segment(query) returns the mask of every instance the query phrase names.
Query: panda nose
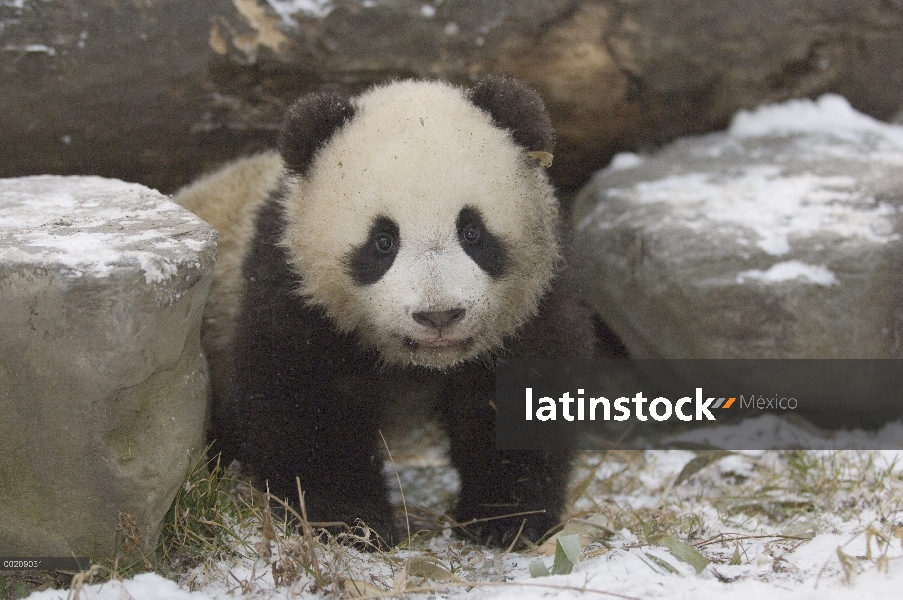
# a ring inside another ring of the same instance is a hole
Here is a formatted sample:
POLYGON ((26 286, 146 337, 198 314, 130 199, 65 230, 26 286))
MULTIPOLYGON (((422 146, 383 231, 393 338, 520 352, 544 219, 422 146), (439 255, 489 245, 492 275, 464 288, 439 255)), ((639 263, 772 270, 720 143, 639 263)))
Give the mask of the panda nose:
POLYGON ((465 308, 456 308, 456 309, 441 311, 432 311, 416 312, 412 314, 413 319, 418 323, 425 326, 435 328, 440 330, 453 324, 461 320, 465 314, 465 308))

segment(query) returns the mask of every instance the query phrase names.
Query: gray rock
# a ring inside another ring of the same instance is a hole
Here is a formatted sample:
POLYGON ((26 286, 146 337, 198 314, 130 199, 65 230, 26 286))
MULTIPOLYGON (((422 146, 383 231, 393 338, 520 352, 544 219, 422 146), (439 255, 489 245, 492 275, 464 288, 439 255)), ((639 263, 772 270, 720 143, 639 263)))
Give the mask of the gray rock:
POLYGON ((578 252, 587 270, 587 300, 623 341, 634 358, 903 358, 903 218, 903 127, 882 123, 856 112, 839 96, 825 96, 817 102, 797 101, 738 115, 728 132, 680 140, 647 157, 619 154, 609 168, 597 174, 576 198, 573 216, 578 252))
POLYGON ((203 454, 208 377, 199 342, 201 316, 215 261, 216 233, 212 228, 158 193, 142 186, 98 177, 40 177, 0 180, 0 485, 0 556, 111 556, 115 541, 126 552, 154 550, 163 518, 191 462, 203 454))
POLYGON ((551 172, 558 185, 575 188, 620 150, 648 147, 679 136, 721 128, 735 111, 765 102, 832 91, 844 94, 860 109, 883 119, 899 109, 903 71, 903 14, 897 1, 835 0, 831 2, 707 0, 442 0, 211 0, 135 2, 102 2, 98 0, 0 1, 0 132, 0 176, 95 173, 127 179, 171 191, 228 158, 273 147, 287 105, 302 93, 323 89, 355 93, 377 81, 402 77, 440 77, 462 85, 489 72, 509 73, 533 83, 546 99, 560 138, 551 172))

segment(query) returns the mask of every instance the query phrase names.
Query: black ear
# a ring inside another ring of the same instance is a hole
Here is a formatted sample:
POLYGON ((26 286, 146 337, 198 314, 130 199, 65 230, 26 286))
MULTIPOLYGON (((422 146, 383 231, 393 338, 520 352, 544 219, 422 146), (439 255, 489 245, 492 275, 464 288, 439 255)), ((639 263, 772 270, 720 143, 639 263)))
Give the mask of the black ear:
POLYGON ((529 151, 539 151, 551 153, 554 149, 555 137, 549 116, 541 97, 532 89, 518 80, 507 76, 489 75, 478 82, 470 94, 470 99, 477 107, 490 114, 496 126, 510 131, 514 141, 529 151))
POLYGON ((337 93, 323 93, 310 93, 302 97, 291 106, 286 115, 279 140, 279 149, 286 167, 292 172, 302 175, 306 175, 317 151, 348 121, 353 117, 354 111, 347 98, 337 93))

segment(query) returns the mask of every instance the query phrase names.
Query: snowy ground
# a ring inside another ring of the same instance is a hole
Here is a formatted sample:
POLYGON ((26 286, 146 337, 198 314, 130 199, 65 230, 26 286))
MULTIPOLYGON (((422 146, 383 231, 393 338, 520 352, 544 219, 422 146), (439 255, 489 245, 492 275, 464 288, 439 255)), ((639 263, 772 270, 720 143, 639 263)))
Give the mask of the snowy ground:
MULTIPOLYGON (((346 591, 356 585, 363 597, 394 594, 414 598, 500 599, 597 597, 729 600, 803 598, 897 597, 903 580, 903 468, 894 452, 821 452, 797 453, 762 452, 698 455, 687 451, 640 451, 582 456, 574 477, 573 517, 564 533, 581 533, 582 558, 571 575, 531 578, 527 566, 539 556, 549 568, 553 558, 540 552, 505 553, 465 543, 446 532, 435 532, 416 543, 413 550, 379 554, 320 548, 320 568, 342 574, 346 591), (687 543, 711 562, 699 572, 655 540, 663 533, 687 543)), ((352 596, 335 584, 320 587, 306 573, 283 585, 275 586, 272 565, 291 546, 271 544, 275 555, 269 560, 254 558, 254 553, 198 566, 179 575, 180 585, 151 572, 125 580, 84 586, 77 595, 81 600, 260 598, 322 598, 352 596)), ((447 508, 455 478, 452 471, 436 459, 398 465, 410 512, 422 514, 447 508)), ((31 600, 67 599, 69 591, 48 590, 31 594, 31 600)))

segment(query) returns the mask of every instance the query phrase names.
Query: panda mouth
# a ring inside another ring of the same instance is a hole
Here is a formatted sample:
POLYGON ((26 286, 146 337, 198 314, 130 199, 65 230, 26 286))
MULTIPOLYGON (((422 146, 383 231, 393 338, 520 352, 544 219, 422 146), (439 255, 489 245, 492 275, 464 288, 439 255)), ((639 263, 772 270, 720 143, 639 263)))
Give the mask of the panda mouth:
POLYGON ((448 339, 440 336, 435 338, 424 340, 416 340, 408 337, 404 338, 404 342, 411 350, 426 349, 464 348, 473 342, 473 338, 467 338, 458 340, 448 339))

